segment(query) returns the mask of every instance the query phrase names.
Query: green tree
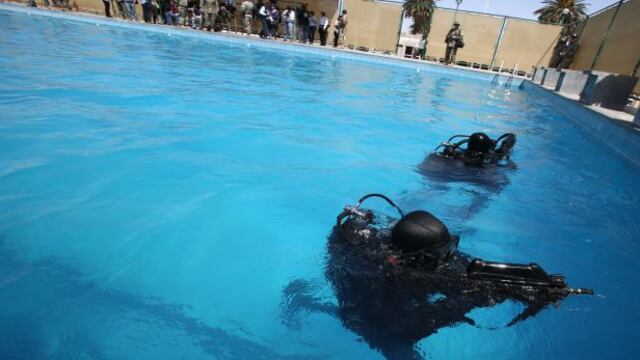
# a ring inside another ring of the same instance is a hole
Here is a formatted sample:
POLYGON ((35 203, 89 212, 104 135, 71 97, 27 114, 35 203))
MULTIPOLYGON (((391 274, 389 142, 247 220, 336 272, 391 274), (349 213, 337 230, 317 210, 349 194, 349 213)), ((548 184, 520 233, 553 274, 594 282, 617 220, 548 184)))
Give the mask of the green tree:
POLYGON ((414 21, 410 28, 411 34, 422 34, 422 41, 425 45, 425 49, 422 49, 422 53, 421 56, 424 56, 424 52, 426 47, 427 38, 429 34, 434 11, 436 7, 435 0, 405 0, 403 4, 403 12, 405 18, 412 18, 414 21))
POLYGON ((567 22, 571 21, 572 23, 583 19, 586 17, 586 7, 588 4, 583 0, 545 0, 541 2, 545 5, 533 13, 538 16, 538 20, 541 22, 558 24, 562 22, 567 22), (563 11, 568 8, 569 13, 565 15, 563 11))

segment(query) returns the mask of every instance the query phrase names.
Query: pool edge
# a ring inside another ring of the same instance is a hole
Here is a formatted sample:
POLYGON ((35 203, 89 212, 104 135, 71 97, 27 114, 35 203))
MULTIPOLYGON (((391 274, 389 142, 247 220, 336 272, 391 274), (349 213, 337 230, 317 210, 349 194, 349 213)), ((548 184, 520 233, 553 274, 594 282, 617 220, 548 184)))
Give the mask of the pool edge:
POLYGON ((640 130, 636 128, 630 123, 625 123, 589 108, 577 101, 565 97, 530 81, 526 80, 521 83, 520 88, 532 96, 541 96, 550 101, 552 107, 558 112, 569 119, 574 123, 587 131, 595 138, 622 156, 636 165, 640 165, 640 130))

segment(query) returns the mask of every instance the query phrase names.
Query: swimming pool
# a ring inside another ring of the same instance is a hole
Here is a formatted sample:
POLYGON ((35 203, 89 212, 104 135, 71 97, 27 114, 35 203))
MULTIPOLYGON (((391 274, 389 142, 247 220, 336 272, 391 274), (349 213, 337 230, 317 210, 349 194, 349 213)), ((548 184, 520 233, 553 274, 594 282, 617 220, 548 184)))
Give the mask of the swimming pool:
POLYGON ((550 99, 444 71, 425 71, 298 51, 292 52, 244 43, 152 32, 120 26, 105 26, 2 9, 0 16, 0 71, 0 358, 266 358, 381 358, 380 353, 342 325, 339 318, 321 312, 301 311, 292 323, 283 318, 283 288, 299 278, 313 285, 318 301, 331 304, 336 300, 324 276, 327 237, 341 208, 369 191, 389 194, 405 209, 429 209, 461 236, 461 249, 481 258, 518 262, 538 261, 547 271, 565 274, 572 285, 596 288, 597 297, 572 297, 513 327, 504 326, 521 308, 511 302, 469 314, 478 324, 445 328, 416 344, 422 355, 433 359, 481 357, 511 358, 632 358, 638 349, 640 314, 637 309, 639 260, 638 167, 556 112, 550 99), (514 157, 517 166, 488 184, 423 177, 416 168, 433 148, 449 135, 480 130, 494 135, 510 131, 519 135, 514 157))

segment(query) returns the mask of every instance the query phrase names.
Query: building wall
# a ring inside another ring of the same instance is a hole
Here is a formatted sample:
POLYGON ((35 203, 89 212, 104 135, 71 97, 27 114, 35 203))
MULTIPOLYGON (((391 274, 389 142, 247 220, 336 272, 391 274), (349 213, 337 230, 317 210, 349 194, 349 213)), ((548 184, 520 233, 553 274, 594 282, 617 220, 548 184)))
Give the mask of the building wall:
POLYGON ((580 40, 580 46, 577 52, 571 67, 572 69, 581 70, 587 70, 591 69, 592 64, 607 28, 613 15, 615 9, 610 9, 599 15, 591 18, 584 24, 580 40))
MULTIPOLYGON (((517 69, 529 72, 536 66, 546 66, 551 58, 553 48, 560 35, 561 27, 556 25, 548 25, 530 21, 501 16, 459 11, 456 20, 460 22, 466 46, 458 51, 456 60, 498 67, 502 64, 505 69, 517 69), (503 23, 505 24, 503 35, 500 39, 503 23), (491 63, 495 52, 495 62, 491 63)), ((444 58, 446 49, 445 38, 452 25, 454 17, 454 10, 437 8, 435 12, 427 46, 427 56, 438 58, 444 58)))
MULTIPOLYGON (((458 12, 456 20, 460 22, 465 44, 464 48, 458 50, 457 57, 457 61, 466 61, 471 63, 490 64, 498 37, 500 33, 502 25, 502 18, 494 16, 481 14, 472 13, 458 12)), ((435 10, 428 42, 427 47, 427 56, 438 58, 444 58, 446 50, 445 38, 453 23, 455 12, 449 9, 441 9, 439 8, 435 10)))
POLYGON ((398 34, 401 23, 401 15, 402 9, 400 5, 362 0, 344 0, 344 7, 348 12, 348 23, 344 41, 345 45, 363 46, 373 49, 395 53, 398 40, 398 34))
POLYGON ((504 66, 510 69, 516 68, 529 72, 536 66, 547 66, 552 56, 553 49, 560 35, 561 27, 554 25, 547 25, 534 22, 510 18, 506 19, 505 30, 503 38, 496 54, 495 65, 498 66, 504 61, 504 66))
MULTIPOLYGON (((640 60, 640 20, 640 0, 630 0, 622 5, 615 18, 593 70, 597 70, 626 75, 634 75, 634 71, 640 60)), ((590 18, 583 24, 584 30, 581 35, 579 48, 571 68, 578 70, 587 70, 591 69, 595 59, 615 12, 617 8, 613 7, 590 18)), ((640 82, 633 91, 640 95, 640 82)))
POLYGON ((602 70, 622 74, 631 75, 636 65, 640 59, 640 1, 632 1, 623 4, 617 16, 605 43, 595 68, 597 70, 602 70))

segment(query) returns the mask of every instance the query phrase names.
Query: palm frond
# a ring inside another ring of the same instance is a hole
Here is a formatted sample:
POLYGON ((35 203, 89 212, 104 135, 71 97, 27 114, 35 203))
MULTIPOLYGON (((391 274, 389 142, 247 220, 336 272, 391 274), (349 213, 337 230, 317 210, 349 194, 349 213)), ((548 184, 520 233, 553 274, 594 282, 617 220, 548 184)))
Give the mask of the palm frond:
POLYGON ((586 6, 590 4, 586 4, 584 0, 544 0, 542 2, 544 6, 533 13, 538 16, 538 20, 541 22, 557 24, 565 20, 565 16, 563 13, 564 8, 569 10, 568 18, 573 22, 583 20, 586 16, 586 6))

